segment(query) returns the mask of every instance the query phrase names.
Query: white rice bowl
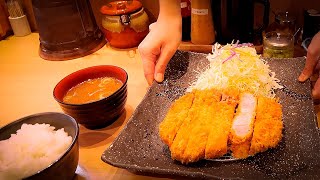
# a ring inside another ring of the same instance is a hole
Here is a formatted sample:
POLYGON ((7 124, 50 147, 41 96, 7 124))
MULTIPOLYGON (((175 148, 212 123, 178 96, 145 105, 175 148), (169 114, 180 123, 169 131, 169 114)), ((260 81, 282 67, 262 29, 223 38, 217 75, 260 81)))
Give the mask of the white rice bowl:
POLYGON ((23 124, 16 134, 12 134, 9 139, 0 141, 0 179, 20 179, 28 177, 47 167, 61 157, 72 143, 72 137, 67 134, 63 129, 53 130, 56 129, 48 124, 23 124))

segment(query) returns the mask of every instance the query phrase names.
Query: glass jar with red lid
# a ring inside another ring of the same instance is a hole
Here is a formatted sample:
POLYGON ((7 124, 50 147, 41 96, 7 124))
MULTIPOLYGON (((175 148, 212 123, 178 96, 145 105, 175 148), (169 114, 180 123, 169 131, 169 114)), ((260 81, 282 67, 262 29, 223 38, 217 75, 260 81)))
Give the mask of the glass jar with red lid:
POLYGON ((114 1, 102 6, 99 11, 103 14, 102 23, 103 31, 107 40, 111 46, 118 48, 130 48, 138 46, 139 44, 149 32, 149 19, 147 14, 144 10, 140 1, 136 0, 131 0, 127 1, 114 1))

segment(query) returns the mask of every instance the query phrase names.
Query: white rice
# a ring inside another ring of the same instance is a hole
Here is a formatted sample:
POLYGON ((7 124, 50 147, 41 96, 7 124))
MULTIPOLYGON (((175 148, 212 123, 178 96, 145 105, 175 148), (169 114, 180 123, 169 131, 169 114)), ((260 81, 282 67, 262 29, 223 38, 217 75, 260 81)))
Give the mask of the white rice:
POLYGON ((12 134, 10 138, 6 140, 0 141, 0 179, 21 179, 29 176, 34 174, 39 171, 47 167, 60 157, 67 149, 71 145, 72 141, 72 137, 65 132, 63 128, 58 130, 48 124, 37 124, 33 125, 29 124, 23 124, 16 134, 12 134))

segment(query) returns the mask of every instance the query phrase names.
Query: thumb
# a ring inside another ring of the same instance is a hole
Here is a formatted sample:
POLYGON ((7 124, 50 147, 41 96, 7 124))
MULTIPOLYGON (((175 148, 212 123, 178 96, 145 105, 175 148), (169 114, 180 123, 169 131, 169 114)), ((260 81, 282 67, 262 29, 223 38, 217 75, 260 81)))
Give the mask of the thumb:
POLYGON ((307 70, 309 69, 304 69, 300 75, 299 74, 298 81, 303 82, 307 80, 307 79, 311 77, 312 73, 312 71, 307 70))
POLYGON ((162 82, 164 79, 164 74, 168 63, 175 52, 175 49, 168 46, 163 46, 161 50, 161 53, 156 64, 155 69, 155 74, 154 79, 158 82, 162 82))
POLYGON ((307 55, 306 63, 304 68, 299 77, 298 78, 299 81, 302 82, 306 81, 313 73, 313 72, 318 60, 316 56, 308 52, 307 55))
POLYGON ((318 32, 312 39, 312 40, 308 48, 307 55, 306 63, 304 68, 298 79, 298 80, 302 82, 309 78, 312 75, 317 63, 318 63, 320 54, 320 49, 319 45, 320 41, 320 32, 318 32))

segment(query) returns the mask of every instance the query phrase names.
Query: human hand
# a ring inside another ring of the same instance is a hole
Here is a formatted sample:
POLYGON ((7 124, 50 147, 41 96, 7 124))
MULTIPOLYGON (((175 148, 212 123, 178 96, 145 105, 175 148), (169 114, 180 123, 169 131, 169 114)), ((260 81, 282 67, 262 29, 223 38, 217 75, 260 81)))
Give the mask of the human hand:
POLYGON ((143 65, 144 73, 146 80, 150 86, 154 80, 161 83, 164 79, 164 75, 166 67, 171 58, 176 51, 181 41, 182 31, 182 22, 180 10, 180 1, 162 0, 160 1, 160 12, 158 20, 154 23, 149 26, 150 32, 140 44, 138 48, 140 53, 143 65))
MULTIPOLYGON (((318 71, 320 68, 320 62, 319 64, 320 56, 320 32, 318 32, 312 39, 312 40, 308 48, 307 55, 306 63, 304 68, 298 79, 301 82, 303 82, 307 80, 314 72, 314 71, 318 71)), ((320 78, 318 78, 316 82, 312 91, 312 94, 313 98, 318 99, 320 99, 320 78)))

